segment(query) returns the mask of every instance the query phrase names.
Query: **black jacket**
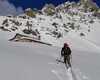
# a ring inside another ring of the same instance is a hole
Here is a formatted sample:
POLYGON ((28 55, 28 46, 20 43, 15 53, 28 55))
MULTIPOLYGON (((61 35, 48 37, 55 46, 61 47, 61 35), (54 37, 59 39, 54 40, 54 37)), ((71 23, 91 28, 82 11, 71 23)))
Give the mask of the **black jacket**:
POLYGON ((61 56, 67 56, 71 55, 71 49, 68 47, 63 47, 61 51, 61 56))

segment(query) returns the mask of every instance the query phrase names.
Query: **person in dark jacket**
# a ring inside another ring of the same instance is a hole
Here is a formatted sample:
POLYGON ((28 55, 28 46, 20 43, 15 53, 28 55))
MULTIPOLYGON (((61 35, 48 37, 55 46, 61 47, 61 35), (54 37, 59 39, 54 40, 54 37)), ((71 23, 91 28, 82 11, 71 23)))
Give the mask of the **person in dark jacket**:
POLYGON ((64 61, 65 64, 68 69, 68 66, 71 67, 70 59, 71 55, 71 50, 67 43, 64 43, 64 47, 63 45, 61 52, 61 56, 63 57, 64 61), (67 66, 67 64, 68 64, 68 65, 67 66))

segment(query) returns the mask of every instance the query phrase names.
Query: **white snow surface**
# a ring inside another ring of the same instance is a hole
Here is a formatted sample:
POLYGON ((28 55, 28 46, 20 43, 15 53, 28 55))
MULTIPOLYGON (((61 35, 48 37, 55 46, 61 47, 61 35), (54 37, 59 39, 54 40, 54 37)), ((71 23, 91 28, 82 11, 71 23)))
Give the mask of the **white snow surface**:
MULTIPOLYGON (((57 64, 56 59, 60 57, 60 52, 61 48, 60 47, 56 47, 48 46, 43 44, 35 43, 25 43, 17 42, 19 43, 11 42, 10 42, 6 39, 8 39, 12 36, 11 33, 5 32, 0 31, 0 66, 0 80, 99 80, 100 78, 99 73, 100 75, 100 69, 99 71, 100 65, 98 61, 100 60, 100 54, 97 52, 91 52, 90 50, 86 51, 84 51, 73 49, 72 52, 72 69, 66 70, 65 65, 61 63, 57 64)), ((88 47, 88 42, 87 45, 88 47)))
POLYGON ((99 71, 100 66, 99 62, 100 58, 100 40, 99 36, 100 32, 100 19, 97 17, 93 16, 93 12, 88 11, 86 12, 82 5, 80 6, 72 7, 72 3, 69 2, 67 3, 60 5, 59 6, 55 8, 59 10, 60 8, 61 10, 57 12, 55 12, 55 14, 51 16, 47 16, 47 13, 43 12, 43 10, 42 9, 42 14, 37 13, 35 17, 34 18, 30 17, 25 14, 22 14, 18 16, 0 16, 0 80, 100 80, 100 69, 99 71), (65 65, 61 63, 57 64, 56 59, 56 58, 60 58, 60 54, 61 48, 66 41, 68 43, 72 50, 72 69, 70 69, 66 70, 65 65), (17 33, 28 36, 34 39, 34 37, 38 38, 39 35, 40 37, 39 41, 44 42, 54 45, 50 46, 42 44, 37 43, 13 42, 7 41, 10 39, 14 37, 17 33), (26 30, 24 29, 30 30, 31 33, 26 33, 22 30, 26 30), (38 31, 38 35, 37 36, 32 33, 33 32, 37 30, 38 31), (63 7, 69 6, 67 5, 71 5, 68 9, 63 7))
MULTIPOLYGON (((24 33, 23 30, 28 28, 27 23, 27 21, 30 25, 31 23, 31 29, 33 30, 37 29, 39 32, 41 37, 41 41, 51 44, 54 46, 59 46, 60 48, 63 44, 63 43, 67 42, 70 46, 70 47, 86 51, 89 50, 94 51, 92 52, 99 51, 100 51, 100 37, 99 39, 98 35, 100 32, 100 26, 99 28, 100 23, 100 19, 97 18, 91 15, 91 13, 87 13, 81 12, 79 10, 78 15, 74 15, 72 16, 66 13, 62 12, 59 12, 56 16, 56 14, 53 16, 46 16, 45 14, 41 15, 42 14, 36 14, 36 17, 34 18, 30 18, 30 16, 28 20, 28 18, 24 19, 20 17, 20 15, 15 17, 11 16, 11 17, 4 16, 0 16, 1 21, 0 22, 0 27, 4 27, 4 28, 9 30, 9 32, 10 30, 13 36, 17 33, 26 35, 32 37, 34 36, 32 34, 28 34, 30 35, 24 33), (16 24, 12 21, 19 22, 20 26, 16 25, 14 25, 16 24), (71 24, 74 24, 74 28, 76 29, 72 29, 70 28, 71 24), (58 34, 59 34, 63 35, 59 38, 57 38, 58 34), (63 18, 55 17, 59 15, 63 18), (80 35, 82 33, 86 36, 80 36, 80 35), (89 21, 93 21, 93 23, 89 23, 89 21), (54 25, 51 24, 55 24, 54 23, 56 24, 56 29, 54 25), (12 29, 17 29, 14 31, 12 31, 12 29), (4 21, 7 20, 7 21, 5 24, 4 21), (5 25, 9 24, 8 25, 8 26, 5 25), (65 31, 67 30, 68 32, 65 31), (64 26, 65 24, 65 28, 64 26)), ((24 17, 27 17, 25 14, 24 17)), ((21 16, 23 16, 22 14, 21 16)))

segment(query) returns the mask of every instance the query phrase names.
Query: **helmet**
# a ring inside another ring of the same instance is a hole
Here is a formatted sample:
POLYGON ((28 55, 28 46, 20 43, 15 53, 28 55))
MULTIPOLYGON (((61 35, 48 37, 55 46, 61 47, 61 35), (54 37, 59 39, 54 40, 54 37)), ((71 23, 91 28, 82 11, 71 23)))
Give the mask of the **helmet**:
POLYGON ((64 43, 64 47, 68 47, 68 44, 66 43, 64 43))

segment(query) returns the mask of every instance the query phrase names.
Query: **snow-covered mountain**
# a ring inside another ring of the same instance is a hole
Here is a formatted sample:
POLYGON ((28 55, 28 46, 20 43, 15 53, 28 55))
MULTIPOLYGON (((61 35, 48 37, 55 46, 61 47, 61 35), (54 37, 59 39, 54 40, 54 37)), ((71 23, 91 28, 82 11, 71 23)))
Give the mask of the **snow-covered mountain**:
POLYGON ((14 38, 12 39, 11 40, 15 39, 15 40, 17 41, 20 39, 20 40, 25 41, 27 41, 23 39, 34 39, 39 41, 44 42, 48 44, 51 44, 55 46, 62 46, 64 42, 68 42, 73 49, 73 47, 81 49, 84 47, 86 47, 86 50, 91 49, 91 45, 94 49, 96 47, 99 50, 100 42, 99 43, 100 37, 99 39, 98 35, 100 32, 100 26, 99 28, 100 20, 99 18, 100 14, 99 12, 100 10, 95 3, 94 3, 90 0, 84 1, 86 0, 82 0, 78 3, 72 2, 67 2, 56 7, 54 5, 50 4, 45 5, 42 10, 38 10, 34 9, 33 10, 29 8, 30 9, 25 10, 25 14, 22 14, 18 16, 0 16, 1 21, 0 22, 0 29, 5 30, 3 31, 8 31, 12 33, 14 38), (87 47, 87 43, 89 43, 89 44, 87 47), (15 38, 17 37, 19 39, 16 39, 15 38), (94 47, 92 46, 96 46, 94 47))
POLYGON ((47 5, 44 6, 42 10, 33 9, 26 9, 24 14, 23 14, 16 16, 8 15, 10 16, 0 16, 0 80, 99 80, 100 78, 100 62, 99 64, 100 56, 100 40, 99 36, 100 30, 99 24, 100 26, 100 9, 90 0, 82 0, 78 3, 72 2, 67 2, 56 7, 55 6, 51 4, 47 5), (57 58, 59 59, 60 58, 61 46, 62 46, 64 42, 68 42, 68 43, 72 50, 72 57, 71 61, 72 65, 72 69, 70 69, 66 70, 65 65, 61 63, 57 64, 56 60, 57 58), (32 43, 24 43, 26 42, 34 42, 32 43), (19 41, 19 43, 15 42, 19 41), (37 42, 39 43, 34 43, 37 42), (41 43, 43 44, 38 44, 41 43), (46 44, 48 45, 43 45, 46 44))

